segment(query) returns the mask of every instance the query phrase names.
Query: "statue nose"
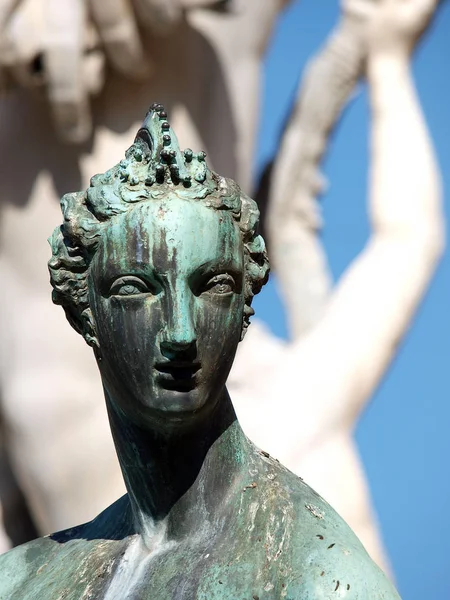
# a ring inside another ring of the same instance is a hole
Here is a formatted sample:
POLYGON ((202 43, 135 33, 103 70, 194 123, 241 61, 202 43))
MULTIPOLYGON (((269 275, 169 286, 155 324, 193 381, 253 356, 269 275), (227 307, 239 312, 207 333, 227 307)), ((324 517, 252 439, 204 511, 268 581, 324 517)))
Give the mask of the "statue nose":
POLYGON ((193 299, 189 287, 183 280, 174 286, 174 293, 171 298, 171 302, 167 307, 167 320, 166 325, 161 333, 160 344, 160 350, 163 356, 170 360, 184 360, 189 361, 195 359, 197 352, 193 299))
POLYGON ((160 343, 160 350, 162 355, 169 360, 177 360, 192 361, 197 357, 196 339, 192 339, 190 340, 165 340, 160 343))

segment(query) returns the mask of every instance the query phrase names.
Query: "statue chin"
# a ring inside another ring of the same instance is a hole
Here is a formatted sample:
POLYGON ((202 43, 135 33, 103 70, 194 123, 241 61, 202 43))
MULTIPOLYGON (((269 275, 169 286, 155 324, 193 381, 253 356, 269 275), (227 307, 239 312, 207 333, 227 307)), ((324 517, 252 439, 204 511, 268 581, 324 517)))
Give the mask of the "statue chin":
POLYGON ((188 426, 198 418, 202 418, 213 411, 226 390, 223 384, 220 389, 205 389, 205 385, 200 383, 191 389, 179 387, 174 385, 163 387, 158 380, 152 382, 151 390, 144 395, 141 390, 118 389, 114 386, 110 386, 105 382, 106 399, 109 406, 123 415, 131 422, 140 427, 164 430, 166 426, 176 424, 182 426, 184 422, 188 426))
POLYGON ((181 418, 184 416, 188 417, 192 413, 197 413, 209 405, 208 398, 197 388, 188 391, 178 390, 156 389, 155 393, 152 398, 144 400, 144 412, 151 414, 158 414, 165 418, 169 415, 175 415, 181 418))

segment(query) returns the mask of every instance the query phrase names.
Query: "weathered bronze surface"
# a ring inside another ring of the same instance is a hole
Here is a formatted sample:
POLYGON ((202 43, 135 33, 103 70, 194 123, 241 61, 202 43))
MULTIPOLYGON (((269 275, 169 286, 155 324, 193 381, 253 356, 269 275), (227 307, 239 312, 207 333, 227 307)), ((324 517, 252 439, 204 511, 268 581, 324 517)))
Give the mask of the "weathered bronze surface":
POLYGON ((181 152, 162 105, 153 105, 124 160, 105 174, 95 176, 87 192, 67 194, 61 201, 64 221, 51 238, 53 256, 49 263, 54 301, 62 305, 71 324, 93 347, 102 378, 112 432, 128 493, 90 523, 28 543, 0 557, 0 600, 116 600, 240 600, 342 598, 365 600, 385 600, 399 598, 391 584, 376 567, 350 529, 319 495, 245 437, 238 423, 225 385, 239 341, 250 321, 252 298, 267 280, 268 263, 263 240, 257 233, 258 210, 254 202, 243 194, 235 183, 209 171, 203 153, 181 152))

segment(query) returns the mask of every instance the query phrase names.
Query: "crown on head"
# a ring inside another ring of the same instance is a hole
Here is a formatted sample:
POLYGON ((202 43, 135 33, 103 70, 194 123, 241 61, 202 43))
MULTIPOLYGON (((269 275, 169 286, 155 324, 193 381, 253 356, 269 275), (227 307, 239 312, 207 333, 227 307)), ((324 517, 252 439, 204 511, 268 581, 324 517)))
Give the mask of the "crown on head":
MULTIPOLYGON (((144 142, 151 152, 145 185, 161 184, 168 180, 175 185, 181 184, 185 187, 189 187, 195 182, 202 184, 206 181, 209 171, 205 161, 206 153, 202 151, 196 154, 190 149, 180 150, 178 140, 167 119, 167 113, 162 104, 154 103, 150 108, 141 127, 136 136, 132 151, 134 158, 138 161, 143 161, 143 154, 139 146, 139 142, 144 142)), ((125 181, 129 179, 127 158, 121 164, 121 176, 125 181)))
POLYGON ((91 178, 91 185, 87 192, 87 206, 101 220, 125 210, 122 202, 127 204, 141 201, 145 199, 158 198, 171 193, 181 197, 193 199, 202 199, 212 206, 228 208, 240 212, 240 191, 238 186, 232 181, 220 176, 208 168, 206 161, 206 153, 202 151, 195 154, 190 148, 181 151, 178 140, 167 119, 167 114, 162 104, 154 103, 147 113, 143 123, 136 135, 134 142, 118 165, 102 174, 98 174, 91 178))

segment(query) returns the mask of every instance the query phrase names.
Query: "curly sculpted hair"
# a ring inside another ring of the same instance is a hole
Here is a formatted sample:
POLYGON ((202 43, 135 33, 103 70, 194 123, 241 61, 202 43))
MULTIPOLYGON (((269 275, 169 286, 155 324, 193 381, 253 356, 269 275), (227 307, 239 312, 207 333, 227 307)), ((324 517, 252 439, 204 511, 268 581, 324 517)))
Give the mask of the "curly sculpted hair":
MULTIPOLYGON (((62 306, 70 323, 85 339, 90 346, 98 347, 95 325, 89 304, 88 277, 90 266, 104 231, 117 216, 133 209, 136 204, 174 195, 190 201, 200 201, 212 209, 229 211, 238 225, 243 240, 245 273, 244 282, 245 302, 242 331, 243 338, 254 311, 251 307, 252 300, 268 280, 269 266, 264 240, 257 232, 259 213, 256 203, 242 192, 237 184, 210 171, 206 166, 204 153, 194 154, 189 150, 184 151, 183 162, 183 173, 190 173, 181 179, 179 167, 171 160, 155 159, 155 154, 146 138, 138 135, 135 142, 126 153, 126 158, 105 173, 93 177, 88 191, 65 194, 61 200, 63 224, 55 229, 49 240, 52 250, 52 257, 48 263, 53 290, 52 295, 53 302, 62 306)), ((168 158, 180 160, 181 152, 173 153, 168 158)))

